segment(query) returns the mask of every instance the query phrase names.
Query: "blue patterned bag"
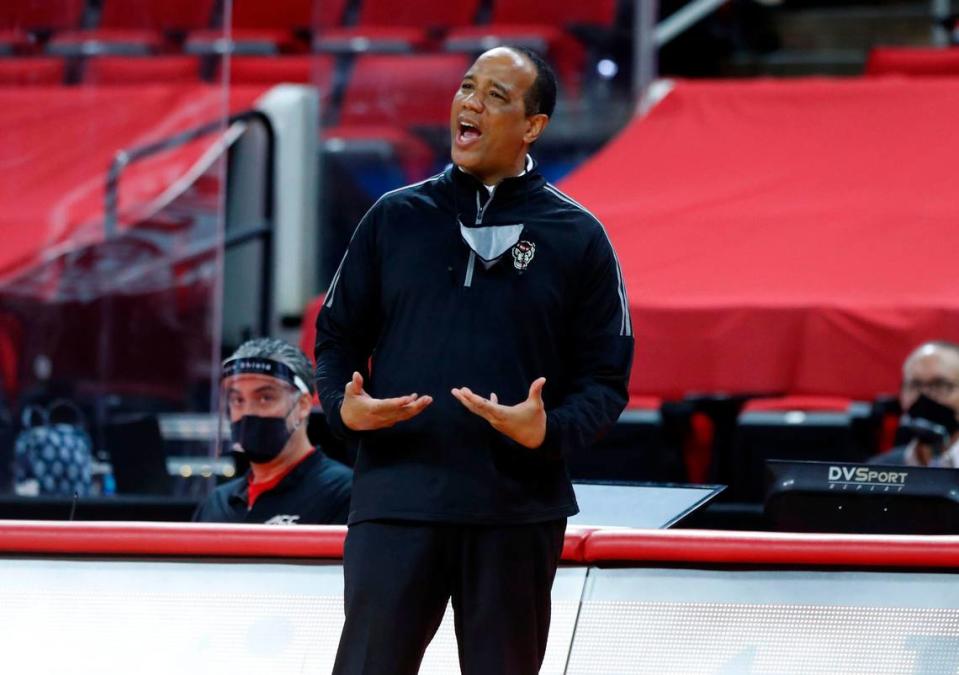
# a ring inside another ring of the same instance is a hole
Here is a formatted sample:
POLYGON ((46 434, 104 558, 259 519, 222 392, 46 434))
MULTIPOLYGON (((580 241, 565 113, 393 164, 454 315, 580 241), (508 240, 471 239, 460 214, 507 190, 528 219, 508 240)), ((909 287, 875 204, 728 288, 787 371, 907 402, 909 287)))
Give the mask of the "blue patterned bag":
POLYGON ((56 400, 46 408, 35 406, 25 406, 22 415, 22 429, 15 442, 14 470, 15 493, 22 496, 57 496, 72 497, 75 493, 81 497, 90 496, 91 486, 92 440, 84 428, 83 413, 72 403, 65 400, 56 400), (63 421, 52 421, 62 417, 66 411, 68 419, 63 421))

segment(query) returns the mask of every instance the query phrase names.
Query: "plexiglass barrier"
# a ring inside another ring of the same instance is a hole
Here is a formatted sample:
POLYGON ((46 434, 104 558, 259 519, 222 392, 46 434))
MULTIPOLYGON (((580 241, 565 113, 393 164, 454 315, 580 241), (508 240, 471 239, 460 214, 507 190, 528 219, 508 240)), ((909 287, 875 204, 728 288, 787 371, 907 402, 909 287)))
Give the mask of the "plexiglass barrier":
POLYGON ((220 354, 226 164, 229 148, 228 119, 232 106, 223 75, 224 54, 192 52, 186 48, 192 34, 225 36, 225 15, 215 2, 172 3, 69 0, 10 0, 0 11, 0 135, 0 194, 6 207, 0 221, 3 244, 0 248, 0 495, 46 500, 107 499, 117 495, 185 496, 204 487, 174 481, 185 472, 177 456, 190 456, 212 473, 214 448, 207 433, 220 354))

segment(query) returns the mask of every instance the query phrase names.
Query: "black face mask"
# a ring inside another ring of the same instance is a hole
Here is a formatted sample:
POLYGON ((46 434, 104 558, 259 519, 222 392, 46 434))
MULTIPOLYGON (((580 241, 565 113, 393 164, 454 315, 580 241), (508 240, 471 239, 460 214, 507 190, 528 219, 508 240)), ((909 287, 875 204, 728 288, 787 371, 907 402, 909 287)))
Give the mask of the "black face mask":
POLYGON ((939 450, 948 444, 952 436, 959 428, 959 423, 954 410, 926 396, 922 393, 915 402, 900 418, 900 427, 908 431, 910 437, 931 445, 939 450))
POLYGON ((231 434, 233 442, 241 446, 250 463, 267 463, 277 458, 285 446, 293 432, 287 428, 286 417, 264 417, 252 415, 246 415, 231 424, 231 434))

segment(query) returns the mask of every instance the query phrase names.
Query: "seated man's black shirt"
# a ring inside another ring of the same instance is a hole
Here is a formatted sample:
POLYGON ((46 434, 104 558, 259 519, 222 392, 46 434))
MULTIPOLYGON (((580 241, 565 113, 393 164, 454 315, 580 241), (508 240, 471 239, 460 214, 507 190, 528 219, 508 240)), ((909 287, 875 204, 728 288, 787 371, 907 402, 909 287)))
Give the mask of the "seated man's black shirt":
POLYGON ((248 472, 218 487, 196 511, 192 520, 199 522, 288 524, 345 524, 348 516, 353 472, 344 465, 326 456, 318 448, 297 465, 273 488, 264 492, 257 497, 252 508, 248 508, 248 472))

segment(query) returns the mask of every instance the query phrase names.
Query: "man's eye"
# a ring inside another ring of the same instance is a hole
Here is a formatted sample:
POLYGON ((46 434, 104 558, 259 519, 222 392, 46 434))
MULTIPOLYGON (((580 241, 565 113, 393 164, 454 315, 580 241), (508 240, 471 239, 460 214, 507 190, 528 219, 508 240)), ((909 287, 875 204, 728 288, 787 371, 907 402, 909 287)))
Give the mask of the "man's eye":
POLYGON ((468 90, 472 88, 472 87, 471 83, 465 82, 461 84, 461 90, 468 90))
POLYGON ((503 100, 505 101, 506 99, 504 95, 497 91, 494 91, 490 94, 494 97, 498 99, 503 100))

